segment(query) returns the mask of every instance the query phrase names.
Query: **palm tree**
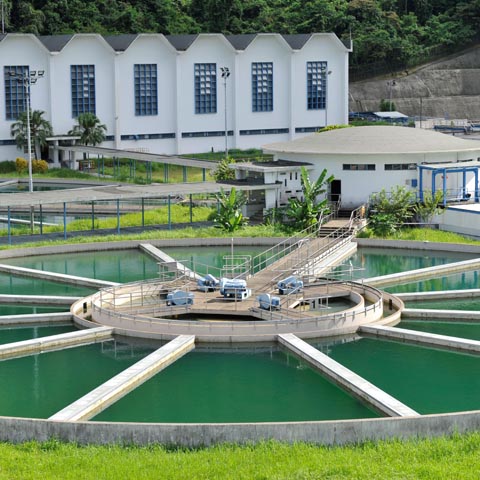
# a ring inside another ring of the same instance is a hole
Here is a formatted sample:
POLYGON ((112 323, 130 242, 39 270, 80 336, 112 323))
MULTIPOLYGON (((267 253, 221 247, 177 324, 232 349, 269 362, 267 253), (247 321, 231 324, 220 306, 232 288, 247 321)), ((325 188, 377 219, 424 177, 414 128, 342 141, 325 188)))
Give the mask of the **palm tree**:
POLYGON ((77 118, 77 125, 68 133, 71 135, 76 135, 80 136, 80 143, 84 145, 90 145, 94 146, 104 141, 107 128, 104 124, 101 124, 99 118, 93 113, 88 112, 80 114, 77 118))
MULTIPOLYGON (((31 141, 34 148, 34 155, 35 159, 39 159, 41 156, 41 148, 47 145, 46 138, 52 135, 53 130, 50 122, 42 116, 46 113, 37 109, 30 112, 30 127, 31 141)), ((28 146, 27 137, 27 112, 23 112, 18 116, 18 121, 11 125, 11 136, 14 138, 18 148, 24 149, 28 146)))
POLYGON ((290 199, 286 211, 286 215, 292 219, 296 228, 302 230, 308 227, 315 225, 318 221, 320 214, 328 212, 327 198, 320 200, 317 198, 328 191, 324 187, 333 181, 333 175, 327 177, 327 170, 324 169, 316 181, 311 181, 307 169, 303 166, 301 169, 301 180, 303 199, 294 198, 290 199))

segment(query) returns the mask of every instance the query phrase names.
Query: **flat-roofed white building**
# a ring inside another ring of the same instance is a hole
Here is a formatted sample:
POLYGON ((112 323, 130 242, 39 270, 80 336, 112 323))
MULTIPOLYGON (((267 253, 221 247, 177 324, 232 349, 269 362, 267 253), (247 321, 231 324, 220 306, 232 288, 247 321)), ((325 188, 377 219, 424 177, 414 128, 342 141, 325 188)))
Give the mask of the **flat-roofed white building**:
POLYGON ((258 147, 266 143, 291 140, 333 123, 348 123, 348 57, 352 46, 343 44, 332 32, 296 35, 262 34, 224 36, 220 34, 175 35, 150 34, 103 36, 96 34, 77 34, 40 37, 30 34, 0 34, 0 160, 11 160, 20 155, 10 135, 11 125, 26 108, 26 91, 10 73, 20 76, 42 71, 45 75, 30 88, 30 103, 31 109, 44 111, 57 137, 64 135, 74 126, 77 115, 86 112, 94 112, 107 128, 106 147, 170 154, 199 152, 211 150, 258 147))
MULTIPOLYGON (((371 195, 385 189, 388 193, 398 186, 404 186, 417 194, 421 199, 424 192, 442 190, 447 201, 458 201, 470 199, 478 202, 480 194, 479 176, 480 166, 480 141, 463 139, 427 130, 394 126, 366 126, 364 127, 345 128, 318 133, 286 142, 280 142, 264 145, 264 152, 274 154, 274 162, 284 165, 286 161, 290 164, 307 165, 312 179, 316 179, 324 169, 336 178, 330 186, 330 196, 341 201, 341 205, 347 208, 354 208, 368 201, 371 195)), ((299 180, 291 166, 292 173, 287 172, 269 175, 269 182, 283 183, 277 202, 280 206, 286 204, 288 197, 297 195, 299 187, 299 180)), ((247 165, 236 168, 248 169, 247 165)))

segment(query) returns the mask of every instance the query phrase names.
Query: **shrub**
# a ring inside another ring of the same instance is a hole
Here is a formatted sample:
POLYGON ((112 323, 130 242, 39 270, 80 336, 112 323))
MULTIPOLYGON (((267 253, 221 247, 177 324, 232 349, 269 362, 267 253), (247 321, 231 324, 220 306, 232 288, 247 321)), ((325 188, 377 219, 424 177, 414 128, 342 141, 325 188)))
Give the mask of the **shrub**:
POLYGON ((2 161, 4 162, 0 162, 0 174, 3 173, 8 173, 15 172, 16 170, 16 162, 12 161, 2 161))
POLYGON ((19 157, 16 160, 15 165, 16 163, 16 170, 19 174, 23 173, 28 170, 28 162, 26 159, 19 157))
POLYGON ((35 173, 46 173, 48 170, 48 163, 44 160, 32 160, 32 172, 35 173))

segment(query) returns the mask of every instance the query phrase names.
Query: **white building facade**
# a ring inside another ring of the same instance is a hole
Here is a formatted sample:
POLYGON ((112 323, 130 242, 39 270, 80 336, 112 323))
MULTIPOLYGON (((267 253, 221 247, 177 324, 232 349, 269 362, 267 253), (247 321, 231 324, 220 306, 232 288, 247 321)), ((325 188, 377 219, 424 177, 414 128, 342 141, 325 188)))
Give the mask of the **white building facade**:
MULTIPOLYGON (((293 165, 298 164, 297 171, 304 165, 308 170, 312 179, 316 180, 325 168, 334 178, 328 193, 332 199, 338 200, 344 208, 355 208, 369 201, 371 195, 384 190, 389 193, 398 187, 404 187, 417 195, 420 200, 425 193, 443 191, 446 202, 467 200, 480 202, 480 142, 476 140, 467 140, 440 133, 415 128, 392 126, 365 126, 363 127, 345 128, 318 133, 291 141, 264 145, 264 151, 274 155, 274 165, 290 164, 290 172, 282 172, 282 168, 271 169, 274 174, 269 176, 269 182, 282 185, 277 193, 276 206, 285 206, 288 202, 288 198, 298 196, 299 183, 293 165)), ((272 201, 266 207, 274 206, 272 201)))
POLYGON ((79 113, 93 112, 107 128, 107 139, 101 146, 165 154, 179 154, 238 148, 257 148, 267 143, 292 140, 318 130, 326 125, 348 123, 348 57, 352 47, 344 45, 332 32, 301 35, 259 34, 227 36, 219 34, 164 36, 160 34, 123 35, 107 37, 95 34, 64 35, 40 37, 29 34, 0 34, 0 161, 13 160, 22 153, 16 147, 10 134, 11 125, 26 108, 26 95, 23 87, 11 73, 21 76, 41 71, 45 74, 30 89, 30 109, 44 111, 56 136, 65 135, 74 125, 79 113))

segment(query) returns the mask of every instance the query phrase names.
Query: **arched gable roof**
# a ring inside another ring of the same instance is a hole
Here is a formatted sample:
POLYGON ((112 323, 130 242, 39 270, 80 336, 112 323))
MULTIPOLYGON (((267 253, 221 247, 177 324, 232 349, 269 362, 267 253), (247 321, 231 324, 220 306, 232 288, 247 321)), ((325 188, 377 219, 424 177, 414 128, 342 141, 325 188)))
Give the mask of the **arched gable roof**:
POLYGON ((3 35, 1 40, 4 40, 10 38, 21 37, 25 37, 31 39, 36 45, 40 46, 42 50, 48 52, 48 50, 44 44, 40 41, 39 37, 33 34, 23 33, 8 33, 3 35))
POLYGON ((94 33, 82 33, 80 34, 57 35, 47 36, 42 36, 38 37, 42 44, 52 53, 60 52, 73 40, 77 38, 82 38, 93 37, 99 40, 107 49, 114 50, 113 48, 106 40, 102 35, 94 33))

